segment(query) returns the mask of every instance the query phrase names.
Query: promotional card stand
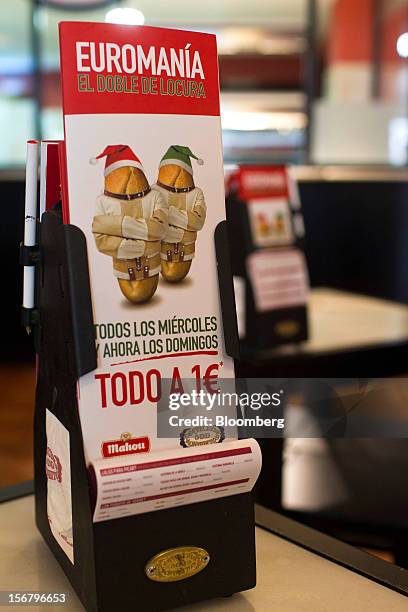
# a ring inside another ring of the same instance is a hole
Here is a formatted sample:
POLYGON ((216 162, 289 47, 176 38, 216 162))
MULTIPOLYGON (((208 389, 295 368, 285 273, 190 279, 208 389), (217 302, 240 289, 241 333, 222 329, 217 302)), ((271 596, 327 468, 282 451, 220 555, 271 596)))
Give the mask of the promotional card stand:
MULTIPOLYGON (((54 210, 42 214, 39 257, 30 259, 36 264, 37 308, 36 338, 38 361, 35 419, 35 486, 36 520, 39 530, 69 579, 86 609, 104 611, 129 608, 151 612, 168 609, 207 599, 225 596, 254 587, 256 583, 253 496, 249 493, 95 523, 92 518, 92 496, 85 458, 77 400, 77 380, 97 366, 85 235, 76 226, 62 223, 60 212, 54 210), (45 468, 47 447, 46 430, 46 412, 47 408, 69 431, 74 555, 73 564, 52 535, 47 514, 47 478, 45 468), (148 577, 148 561, 162 551, 185 546, 199 547, 205 551, 207 565, 202 571, 182 580, 167 582, 157 582, 148 577)), ((233 357, 237 357, 238 339, 236 329, 234 296, 229 261, 226 222, 221 222, 215 233, 215 239, 226 352, 233 357)))
POLYGON ((236 283, 238 310, 241 316, 240 336, 244 346, 254 349, 269 349, 283 344, 304 342, 308 336, 307 303, 308 277, 304 254, 304 229, 300 203, 287 170, 282 166, 242 166, 229 177, 228 197, 226 201, 228 222, 231 232, 231 242, 234 282, 236 283))

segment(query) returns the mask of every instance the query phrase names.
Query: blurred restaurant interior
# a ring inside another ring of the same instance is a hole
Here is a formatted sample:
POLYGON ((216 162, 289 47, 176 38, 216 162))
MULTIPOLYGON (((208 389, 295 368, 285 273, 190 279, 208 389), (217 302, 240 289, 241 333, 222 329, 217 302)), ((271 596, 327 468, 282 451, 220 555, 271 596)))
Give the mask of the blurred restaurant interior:
MULTIPOLYGON (((5 487, 33 479, 32 423, 35 387, 35 353, 32 340, 19 321, 22 296, 18 246, 23 234, 26 138, 63 139, 63 131, 59 77, 58 22, 62 20, 107 21, 189 29, 215 33, 218 41, 224 157, 228 197, 234 197, 231 179, 239 166, 288 166, 298 189, 304 225, 302 244, 306 259, 310 289, 307 301, 308 339, 300 342, 265 343, 260 347, 248 337, 242 341, 241 358, 236 365, 239 377, 357 379, 365 391, 336 387, 337 396, 351 402, 369 401, 366 383, 373 378, 404 379, 408 372, 408 61, 408 0, 209 0, 200 3, 183 0, 126 0, 115 2, 2 0, 0 10, 0 178, 3 213, 0 227, 3 274, 0 421, 0 486, 5 487)), ((408 465, 407 439, 334 439, 309 438, 267 441, 259 498, 263 504, 408 568, 408 496, 405 481, 408 465)), ((406 393, 404 387, 384 398, 396 419, 405 420, 406 393)), ((308 396, 287 400, 308 411, 308 396)), ((245 308, 245 299, 236 292, 237 309, 245 308)), ((240 224, 229 206, 228 222, 240 224)))

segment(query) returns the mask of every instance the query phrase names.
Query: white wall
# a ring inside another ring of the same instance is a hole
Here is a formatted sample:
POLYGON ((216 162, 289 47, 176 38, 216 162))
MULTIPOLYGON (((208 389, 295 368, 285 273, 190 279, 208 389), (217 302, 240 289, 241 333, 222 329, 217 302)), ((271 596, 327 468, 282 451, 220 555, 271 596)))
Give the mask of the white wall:
POLYGON ((394 105, 369 102, 364 103, 336 102, 321 100, 315 103, 314 114, 314 124, 312 146, 312 158, 315 163, 322 164, 388 164, 390 160, 389 152, 390 140, 390 122, 397 117, 405 116, 404 109, 394 105))

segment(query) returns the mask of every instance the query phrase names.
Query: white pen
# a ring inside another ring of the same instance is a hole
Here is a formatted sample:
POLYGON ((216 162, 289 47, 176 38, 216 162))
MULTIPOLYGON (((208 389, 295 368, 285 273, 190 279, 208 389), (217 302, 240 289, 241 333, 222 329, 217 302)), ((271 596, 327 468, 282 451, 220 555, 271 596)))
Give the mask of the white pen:
MULTIPOLYGON (((24 239, 24 246, 29 247, 35 246, 36 242, 37 201, 38 177, 38 168, 39 142, 31 139, 27 144, 26 173, 25 204, 24 239)), ((30 309, 34 308, 35 302, 35 266, 24 266, 23 285, 23 309, 30 309)))

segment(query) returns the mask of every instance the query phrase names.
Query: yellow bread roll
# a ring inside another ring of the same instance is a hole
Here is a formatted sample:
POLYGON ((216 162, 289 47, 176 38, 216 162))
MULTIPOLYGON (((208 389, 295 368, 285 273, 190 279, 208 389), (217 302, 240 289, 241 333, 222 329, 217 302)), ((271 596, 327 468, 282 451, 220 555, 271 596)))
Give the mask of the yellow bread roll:
POLYGON ((115 194, 127 194, 138 193, 147 189, 148 183, 144 174, 140 169, 132 167, 121 167, 108 174, 105 178, 105 190, 115 194))
POLYGON ((162 274, 166 281, 172 283, 176 283, 182 281, 187 275, 190 269, 191 265, 191 261, 181 262, 167 262, 162 259, 161 266, 161 270, 162 274))
POLYGON ((184 169, 174 164, 170 164, 160 167, 159 172, 158 179, 160 183, 172 187, 181 188, 192 187, 194 183, 192 175, 184 169))
POLYGON ((133 281, 122 279, 118 279, 119 286, 123 295, 131 302, 135 304, 141 304, 146 302, 152 298, 157 289, 159 278, 159 274, 139 281, 133 281))

